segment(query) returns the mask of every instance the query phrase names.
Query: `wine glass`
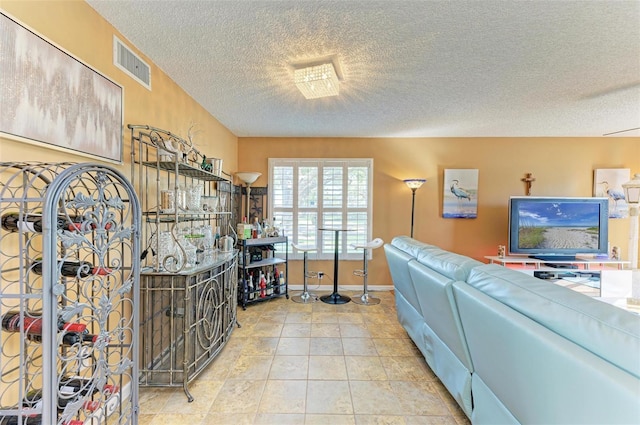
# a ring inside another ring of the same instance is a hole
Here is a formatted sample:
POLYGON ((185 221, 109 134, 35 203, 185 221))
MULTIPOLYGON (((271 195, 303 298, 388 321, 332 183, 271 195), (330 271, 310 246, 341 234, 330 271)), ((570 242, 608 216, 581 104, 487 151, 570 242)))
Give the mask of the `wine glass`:
POLYGON ((219 204, 219 211, 223 211, 222 212, 226 211, 226 207, 227 195, 226 193, 219 193, 219 198, 218 196, 219 204))

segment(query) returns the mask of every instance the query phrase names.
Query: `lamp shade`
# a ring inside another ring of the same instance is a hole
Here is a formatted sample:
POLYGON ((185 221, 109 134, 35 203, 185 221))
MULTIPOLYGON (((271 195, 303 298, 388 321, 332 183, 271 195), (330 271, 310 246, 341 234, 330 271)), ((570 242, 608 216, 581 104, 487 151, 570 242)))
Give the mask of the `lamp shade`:
POLYGON ((256 181, 261 175, 261 173, 257 172, 238 172, 234 174, 246 184, 250 185, 256 181))
POLYGON ((426 179, 407 179, 403 181, 409 188, 415 191, 416 190, 420 188, 426 181, 426 179))
POLYGON ((640 203, 640 173, 636 173, 633 178, 633 179, 623 184, 622 185, 624 191, 626 203, 630 205, 635 204, 636 205, 640 203))

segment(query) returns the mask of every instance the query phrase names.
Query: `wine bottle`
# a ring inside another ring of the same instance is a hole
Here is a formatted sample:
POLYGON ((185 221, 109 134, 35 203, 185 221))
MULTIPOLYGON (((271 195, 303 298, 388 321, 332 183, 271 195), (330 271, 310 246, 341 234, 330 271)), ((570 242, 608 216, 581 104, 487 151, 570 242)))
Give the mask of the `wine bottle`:
POLYGON ((59 394, 63 396, 68 399, 71 395, 78 395, 85 396, 92 395, 98 392, 99 390, 96 386, 92 385, 91 379, 79 377, 62 377, 59 382, 59 394))
POLYGON ((254 283, 253 273, 251 272, 249 273, 248 282, 248 288, 249 292, 248 297, 249 300, 254 300, 255 298, 255 291, 256 289, 254 283))
MULTIPOLYGON (((23 421, 19 422, 19 417, 14 415, 12 416, 6 416, 0 417, 0 425, 17 425, 20 423, 23 425, 43 425, 41 414, 26 414, 21 416, 22 420, 23 421)), ((71 420, 64 423, 64 425, 84 425, 84 422, 79 420, 71 420)))
POLYGON ((258 217, 254 217, 253 230, 253 238, 261 238, 262 236, 262 228, 259 222, 258 217))
POLYGON ((266 296, 271 296, 273 293, 273 288, 271 280, 270 272, 267 272, 266 279, 265 277, 266 287, 266 296))
POLYGON ((242 298, 242 302, 246 302, 248 300, 249 294, 249 287, 248 283, 246 279, 242 278, 241 284, 242 286, 243 295, 242 298))
POLYGON ((261 271, 260 273, 260 278, 259 282, 260 292, 260 298, 265 298, 266 296, 266 280, 263 273, 261 271))
MULTIPOLYGON (((84 278, 93 275, 108 275, 112 271, 109 269, 101 266, 95 267, 92 263, 85 261, 62 261, 58 263, 58 268, 62 276, 69 277, 79 277, 84 278)), ((42 275, 42 261, 33 262, 32 269, 37 275, 42 275)))
MULTIPOLYGON (((42 392, 41 388, 36 390, 33 390, 27 393, 23 399, 22 406, 34 409, 38 409, 41 408, 42 402, 42 392)), ((96 400, 88 400, 83 401, 82 409, 87 411, 92 412, 96 411, 100 406, 100 402, 96 400)), ((57 405, 57 409, 60 411, 65 410, 64 409, 70 401, 74 401, 77 399, 74 397, 58 397, 57 405)))
POLYGON ((83 403, 83 409, 89 412, 95 412, 100 406, 100 402, 96 400, 88 400, 83 403))
POLYGON ((98 392, 102 392, 107 398, 119 392, 119 388, 117 385, 105 384, 101 389, 92 384, 92 380, 88 378, 84 378, 79 376, 73 376, 71 377, 62 377, 59 383, 59 394, 68 399, 72 396, 80 395, 83 396, 90 396, 95 394, 98 392))
MULTIPOLYGON (((96 342, 98 335, 81 332, 66 332, 62 337, 62 344, 67 346, 71 346, 77 344, 90 343, 92 344, 96 342)), ((28 334, 27 339, 34 342, 42 343, 42 336, 38 335, 28 334)))
POLYGON ((110 384, 106 384, 103 388, 102 390, 103 394, 107 397, 110 397, 118 393, 119 393, 119 386, 110 384))
POLYGON ((278 278, 279 276, 277 266, 274 266, 273 281, 274 294, 280 295, 279 294, 281 293, 281 289, 278 278))
MULTIPOLYGON (((43 229, 43 218, 41 214, 35 214, 31 213, 22 215, 22 221, 20 218, 20 214, 16 212, 4 213, 0 218, 0 226, 4 229, 10 232, 15 232, 19 231, 28 232, 36 232, 41 233, 43 229)), ((56 221, 56 228, 60 230, 78 231, 82 230, 82 225, 81 218, 74 216, 58 215, 56 221)), ((105 223, 105 229, 110 230, 112 223, 105 223)), ((92 230, 97 227, 93 223, 88 227, 92 230)))
MULTIPOLYGON (((23 215, 21 221, 20 214, 16 212, 4 213, 0 219, 1 227, 6 230, 12 232, 22 231, 27 232, 42 232, 43 229, 42 214, 35 214, 23 215)), ((58 229, 64 228, 66 220, 58 216, 56 225, 58 229)))
POLYGON ((23 425, 42 425, 42 418, 41 414, 37 413, 30 414, 25 412, 22 416, 15 415, 5 416, 0 417, 0 425, 17 425, 21 423, 23 425), (21 422, 18 420, 21 419, 21 422))
MULTIPOLYGON (((9 311, 2 316, 1 325, 3 330, 10 332, 20 332, 20 327, 21 321, 20 312, 16 311, 9 311)), ((23 318, 25 333, 32 335, 42 335, 42 317, 24 315, 23 318)), ((72 323, 64 322, 59 316, 58 321, 58 329, 73 332, 84 333, 86 330, 86 325, 78 323, 72 323)))

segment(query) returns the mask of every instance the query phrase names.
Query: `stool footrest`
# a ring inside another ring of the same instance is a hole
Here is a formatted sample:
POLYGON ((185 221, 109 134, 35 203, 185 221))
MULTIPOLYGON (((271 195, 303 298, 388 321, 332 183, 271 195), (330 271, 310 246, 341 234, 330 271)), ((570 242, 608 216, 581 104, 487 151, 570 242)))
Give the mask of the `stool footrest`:
POLYGON ((353 273, 356 276, 362 277, 366 277, 367 275, 367 273, 363 270, 354 270, 353 273))

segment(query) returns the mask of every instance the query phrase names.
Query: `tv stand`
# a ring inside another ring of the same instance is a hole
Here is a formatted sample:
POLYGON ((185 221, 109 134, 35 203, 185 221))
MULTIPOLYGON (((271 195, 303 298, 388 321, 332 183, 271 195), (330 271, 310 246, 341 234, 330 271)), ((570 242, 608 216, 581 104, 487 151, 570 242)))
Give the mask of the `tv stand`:
POLYGON ((578 257, 572 260, 550 260, 554 263, 547 264, 542 260, 525 256, 486 256, 485 258, 491 263, 499 264, 542 279, 556 281, 579 292, 585 292, 586 295, 597 296, 605 298, 626 298, 631 289, 631 270, 624 269, 624 265, 630 265, 630 261, 616 260, 604 258, 578 257), (559 268, 553 266, 574 266, 570 268, 559 268))
POLYGON ((578 266, 574 264, 560 263, 544 263, 542 264, 546 267, 561 269, 576 269, 579 267, 578 266))
POLYGON ((555 261, 585 261, 583 260, 577 259, 575 255, 530 255, 529 258, 540 260, 546 262, 551 262, 555 264, 560 264, 555 261))
POLYGON ((533 258, 526 256, 485 256, 485 259, 489 260, 490 263, 497 263, 503 265, 508 265, 506 264, 524 266, 531 265, 536 269, 547 265, 544 263, 551 262, 557 265, 563 264, 572 265, 576 265, 580 268, 588 270, 592 266, 596 266, 597 269, 605 266, 616 267, 621 271, 625 265, 629 265, 631 261, 615 260, 608 258, 604 258, 581 256, 572 257, 572 260, 563 260, 557 259, 557 256, 552 259, 545 259, 533 258))

